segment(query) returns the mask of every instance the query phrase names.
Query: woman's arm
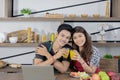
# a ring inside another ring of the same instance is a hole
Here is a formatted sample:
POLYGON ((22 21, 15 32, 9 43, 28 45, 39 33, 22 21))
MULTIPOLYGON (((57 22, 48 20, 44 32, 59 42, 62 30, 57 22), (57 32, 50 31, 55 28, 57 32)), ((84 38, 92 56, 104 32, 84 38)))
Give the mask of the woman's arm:
MULTIPOLYGON (((84 59, 79 55, 79 53, 76 51, 77 56, 75 56, 74 60, 77 60, 78 62, 80 62, 85 72, 88 72, 88 73, 95 73, 95 72, 98 66, 97 65, 94 65, 94 63, 93 62, 90 62, 90 65, 89 65, 85 62, 84 59)), ((97 56, 97 55, 100 55, 98 51, 96 52, 96 50, 93 50, 93 54, 91 60, 93 60, 94 61, 95 58, 97 58, 98 60, 96 60, 97 62, 96 63, 99 64, 100 56, 97 56), (96 55, 96 54, 98 54, 96 55)))
POLYGON ((79 58, 78 62, 80 62, 85 72, 90 73, 95 73, 95 72, 97 68, 97 67, 93 65, 89 65, 81 58, 79 58))

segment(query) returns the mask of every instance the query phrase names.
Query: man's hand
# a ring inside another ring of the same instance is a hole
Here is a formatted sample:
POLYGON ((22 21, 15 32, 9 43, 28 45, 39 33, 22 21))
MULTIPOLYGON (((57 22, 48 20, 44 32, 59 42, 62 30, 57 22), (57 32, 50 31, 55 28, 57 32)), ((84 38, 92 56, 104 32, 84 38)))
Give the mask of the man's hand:
POLYGON ((48 54, 47 48, 43 45, 40 46, 42 47, 37 47, 36 50, 36 54, 42 55, 43 56, 47 56, 48 54))
POLYGON ((60 49, 55 55, 56 60, 57 59, 64 55, 65 54, 66 54, 68 50, 65 48, 60 49))

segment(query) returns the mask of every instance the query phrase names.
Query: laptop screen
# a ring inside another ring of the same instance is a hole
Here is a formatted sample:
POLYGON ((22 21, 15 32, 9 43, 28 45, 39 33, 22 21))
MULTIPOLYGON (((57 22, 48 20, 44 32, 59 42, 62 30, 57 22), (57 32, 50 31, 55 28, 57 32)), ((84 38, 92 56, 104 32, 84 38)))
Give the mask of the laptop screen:
POLYGON ((29 65, 23 65, 22 67, 23 79, 26 80, 55 80, 54 71, 53 66, 49 65, 50 66, 43 66, 29 65))

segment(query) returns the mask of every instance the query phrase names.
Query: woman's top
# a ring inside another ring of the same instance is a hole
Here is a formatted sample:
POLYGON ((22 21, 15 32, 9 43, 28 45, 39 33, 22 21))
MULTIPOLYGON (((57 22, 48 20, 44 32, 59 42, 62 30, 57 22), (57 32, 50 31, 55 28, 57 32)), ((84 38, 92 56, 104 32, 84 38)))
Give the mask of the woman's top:
POLYGON ((93 53, 90 61, 90 65, 93 65, 99 67, 99 63, 101 56, 101 54, 98 49, 94 46, 92 46, 93 50, 93 53))

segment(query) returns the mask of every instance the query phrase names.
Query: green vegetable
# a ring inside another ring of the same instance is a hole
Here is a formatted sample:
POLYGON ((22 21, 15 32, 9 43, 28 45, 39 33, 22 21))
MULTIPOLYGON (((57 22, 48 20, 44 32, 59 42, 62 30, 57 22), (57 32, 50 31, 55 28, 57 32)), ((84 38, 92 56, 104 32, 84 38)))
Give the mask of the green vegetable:
POLYGON ((102 71, 101 72, 100 70, 99 75, 101 79, 102 80, 110 80, 110 78, 107 74, 106 72, 102 71))
POLYGON ((112 59, 113 57, 113 56, 109 54, 107 54, 103 56, 105 57, 103 58, 112 59))

